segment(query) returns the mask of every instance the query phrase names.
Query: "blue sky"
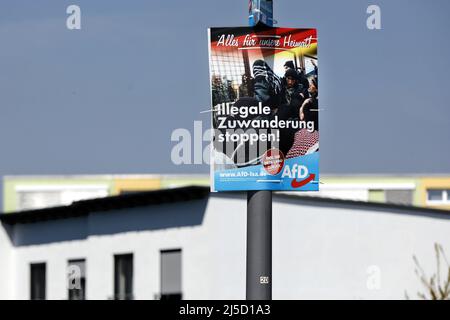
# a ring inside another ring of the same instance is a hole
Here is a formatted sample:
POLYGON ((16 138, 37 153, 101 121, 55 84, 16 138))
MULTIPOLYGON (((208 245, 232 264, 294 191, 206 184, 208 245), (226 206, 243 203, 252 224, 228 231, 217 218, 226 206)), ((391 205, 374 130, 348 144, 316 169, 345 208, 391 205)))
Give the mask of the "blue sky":
MULTIPOLYGON (((209 106, 207 27, 247 25, 247 0, 139 1, 35 1, 9 0, 0 2, 0 175, 25 174, 168 173, 208 173, 208 166, 174 166, 169 159, 173 144, 169 138, 175 128, 192 129, 194 120, 203 120, 209 125, 208 115, 199 113, 209 106), (82 13, 82 29, 77 31, 66 30, 66 9, 69 4, 80 5, 82 13)), ((321 114, 321 170, 325 173, 450 173, 450 92, 449 88, 450 52, 449 19, 450 1, 446 0, 375 0, 279 1, 275 2, 275 17, 283 27, 316 27, 319 35, 320 94, 321 114), (382 30, 372 31, 366 28, 366 8, 370 3, 381 6, 382 30)))

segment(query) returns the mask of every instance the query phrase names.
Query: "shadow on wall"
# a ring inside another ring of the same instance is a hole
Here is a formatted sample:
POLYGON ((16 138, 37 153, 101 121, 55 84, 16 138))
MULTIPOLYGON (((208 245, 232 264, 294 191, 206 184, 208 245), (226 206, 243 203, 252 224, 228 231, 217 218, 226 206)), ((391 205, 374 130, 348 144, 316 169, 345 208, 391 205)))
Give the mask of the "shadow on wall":
POLYGON ((170 204, 152 205, 147 206, 91 213, 87 216, 44 221, 31 223, 19 224, 9 227, 2 225, 7 231, 8 235, 14 246, 24 246, 46 244, 67 241, 82 240, 94 235, 108 235, 129 232, 156 230, 184 227, 197 226, 203 223, 206 207, 208 202, 208 198, 170 204))

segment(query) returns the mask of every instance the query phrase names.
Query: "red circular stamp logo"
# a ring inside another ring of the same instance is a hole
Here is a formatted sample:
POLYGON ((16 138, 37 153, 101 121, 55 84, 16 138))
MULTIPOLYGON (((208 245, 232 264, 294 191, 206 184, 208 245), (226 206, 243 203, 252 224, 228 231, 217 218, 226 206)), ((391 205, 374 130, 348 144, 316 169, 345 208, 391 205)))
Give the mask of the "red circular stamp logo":
POLYGON ((267 150, 262 158, 262 164, 266 172, 271 175, 276 175, 281 172, 282 168, 283 168, 285 159, 283 153, 278 149, 275 148, 267 150))

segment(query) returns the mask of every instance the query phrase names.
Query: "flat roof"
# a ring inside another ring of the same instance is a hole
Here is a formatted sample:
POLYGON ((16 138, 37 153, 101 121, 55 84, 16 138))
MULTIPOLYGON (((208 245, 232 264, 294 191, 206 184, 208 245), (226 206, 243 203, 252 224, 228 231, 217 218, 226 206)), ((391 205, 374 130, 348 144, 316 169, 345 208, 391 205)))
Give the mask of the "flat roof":
MULTIPOLYGON (((10 225, 39 222, 49 220, 63 219, 89 215, 89 213, 138 207, 171 203, 183 202, 208 198, 210 195, 215 196, 244 195, 244 192, 210 193, 209 187, 195 186, 183 187, 131 193, 94 199, 78 201, 66 206, 62 206, 0 214, 0 222, 10 225)), ((380 203, 348 200, 308 196, 291 195, 280 193, 273 193, 273 199, 297 201, 300 203, 311 204, 345 205, 357 208, 366 207, 380 210, 395 210, 407 214, 437 214, 443 217, 450 217, 450 211, 446 210, 413 206, 388 203, 380 203)))
POLYGON ((4 175, 3 178, 5 180, 21 180, 44 179, 64 179, 68 178, 73 179, 138 179, 142 178, 143 179, 178 178, 182 179, 187 178, 209 178, 209 174, 166 174, 162 173, 160 174, 154 173, 156 174, 67 174, 45 175, 4 175))
MULTIPOLYGON (((89 178, 103 179, 114 178, 162 178, 160 177, 169 178, 189 178, 193 177, 200 178, 209 178, 209 173, 179 173, 181 174, 173 173, 133 173, 129 174, 123 173, 108 173, 104 174, 58 174, 52 175, 47 174, 25 175, 4 175, 3 178, 7 180, 12 179, 50 179, 73 178, 78 178, 82 179, 89 178)), ((320 175, 325 178, 337 178, 341 177, 350 178, 383 178, 388 177, 393 178, 397 177, 402 178, 418 178, 437 177, 450 178, 450 172, 442 173, 328 173, 324 172, 320 175)))
POLYGON ((209 187, 190 186, 173 189, 160 189, 152 191, 129 193, 114 196, 78 201, 66 206, 51 207, 47 208, 21 211, 10 213, 0 213, 0 221, 7 224, 31 223, 43 221, 83 216, 87 216, 92 212, 97 212, 137 207, 169 203, 173 203, 201 199, 208 197, 209 191, 209 187))

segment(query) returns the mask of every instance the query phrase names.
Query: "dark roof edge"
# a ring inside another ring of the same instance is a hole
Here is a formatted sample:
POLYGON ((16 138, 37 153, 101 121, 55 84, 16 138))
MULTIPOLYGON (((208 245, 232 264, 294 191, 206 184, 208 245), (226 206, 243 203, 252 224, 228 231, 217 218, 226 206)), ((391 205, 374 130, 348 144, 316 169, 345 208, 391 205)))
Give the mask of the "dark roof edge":
MULTIPOLYGON (((74 217, 87 216, 91 212, 98 212, 150 205, 156 205, 194 200, 203 199, 210 195, 209 187, 199 186, 184 187, 169 189, 162 189, 135 193, 125 194, 75 202, 71 205, 10 213, 0 214, 0 221, 7 224, 30 223, 42 221, 69 218, 74 217)), ((306 203, 332 204, 343 205, 382 209, 387 209, 408 212, 423 213, 421 214, 431 213, 450 216, 450 211, 441 209, 386 203, 381 203, 338 199, 318 197, 293 195, 280 193, 274 193, 274 198, 298 201, 306 203)), ((225 193, 211 193, 212 196, 242 195, 246 192, 227 192, 225 193)))
POLYGON ((143 206, 181 202, 206 198, 209 194, 209 187, 192 186, 169 189, 163 189, 148 191, 132 193, 80 201, 75 202, 70 205, 31 210, 21 211, 10 213, 4 213, 0 214, 0 221, 7 224, 30 223, 42 221, 85 216, 92 212, 98 212, 143 206))
MULTIPOLYGON (((306 203, 338 204, 342 205, 346 205, 362 207, 367 207, 379 209, 388 209, 408 212, 429 213, 439 214, 443 215, 450 216, 450 210, 426 207, 422 207, 409 205, 396 204, 392 203, 372 202, 353 200, 342 199, 321 197, 315 196, 309 196, 289 194, 274 192, 272 197, 276 198, 290 200, 294 200, 306 203)), ((225 193, 210 193, 213 195, 239 194, 243 194, 240 192, 229 192, 225 193)))

